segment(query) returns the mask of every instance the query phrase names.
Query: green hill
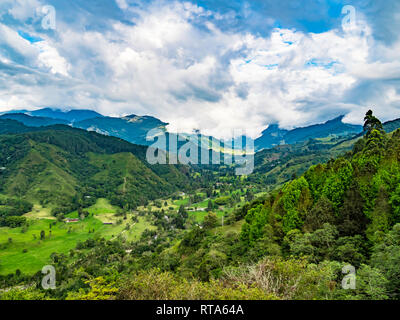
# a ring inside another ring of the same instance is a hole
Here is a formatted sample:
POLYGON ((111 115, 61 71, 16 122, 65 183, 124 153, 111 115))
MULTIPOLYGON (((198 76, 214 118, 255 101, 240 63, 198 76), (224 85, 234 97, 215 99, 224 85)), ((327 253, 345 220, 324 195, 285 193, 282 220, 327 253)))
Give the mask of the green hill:
POLYGON ((374 241, 377 232, 387 232, 395 224, 400 222, 397 205, 398 187, 400 180, 400 130, 389 135, 385 134, 381 125, 380 129, 371 129, 364 138, 357 140, 352 151, 343 156, 336 159, 332 159, 325 164, 319 164, 311 167, 300 177, 287 183, 280 189, 272 193, 266 202, 269 213, 270 223, 274 224, 274 233, 287 234, 296 229, 305 231, 314 230, 325 222, 346 223, 353 220, 354 224, 352 228, 348 229, 344 225, 340 227, 343 235, 350 236, 361 234, 370 240, 374 241), (323 217, 312 215, 319 206, 330 204, 332 217, 325 216, 329 221, 321 220, 319 226, 317 221, 323 217))
POLYGON ((0 192, 9 196, 23 198, 35 203, 39 203, 44 206, 50 206, 66 213, 78 206, 87 197, 106 197, 116 204, 130 207, 145 204, 147 200, 169 194, 188 184, 186 175, 177 167, 169 166, 149 165, 145 160, 145 147, 137 146, 117 138, 104 136, 95 133, 60 125, 60 126, 37 128, 29 132, 29 128, 20 126, 15 122, 9 121, 10 132, 21 130, 23 133, 0 135, 0 146, 2 150, 0 157, 0 192))
POLYGON ((300 177, 286 183, 282 188, 255 202, 244 210, 237 212, 236 219, 246 219, 239 238, 252 250, 259 250, 261 243, 270 242, 264 249, 271 250, 273 242, 279 244, 284 255, 307 256, 313 263, 321 263, 327 260, 343 261, 363 270, 369 269, 369 277, 373 271, 382 278, 380 290, 393 298, 399 298, 399 272, 397 266, 400 262, 400 242, 398 236, 400 224, 400 129, 391 134, 385 134, 382 124, 371 113, 367 118, 367 131, 365 136, 356 142, 352 151, 344 156, 311 167, 300 177), (392 256, 386 256, 390 251, 392 256))
POLYGON ((353 135, 346 137, 329 137, 322 139, 311 139, 306 142, 302 142, 290 145, 282 145, 260 151, 255 154, 255 165, 254 174, 248 178, 260 184, 267 190, 272 190, 282 185, 295 177, 302 175, 308 168, 319 163, 324 163, 351 150, 354 144, 358 140, 353 135))
POLYGON ((400 128, 400 119, 396 119, 391 121, 386 122, 383 124, 384 130, 388 133, 392 132, 400 128))

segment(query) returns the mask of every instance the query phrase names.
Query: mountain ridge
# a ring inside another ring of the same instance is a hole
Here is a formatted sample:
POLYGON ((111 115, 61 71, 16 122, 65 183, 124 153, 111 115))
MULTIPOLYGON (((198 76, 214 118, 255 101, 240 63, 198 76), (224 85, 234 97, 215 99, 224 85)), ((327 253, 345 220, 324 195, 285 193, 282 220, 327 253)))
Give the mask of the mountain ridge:
POLYGON ((336 135, 343 136, 351 134, 356 134, 362 132, 362 126, 356 125, 346 124, 342 122, 344 115, 342 115, 325 122, 304 127, 295 128, 291 130, 282 129, 276 124, 271 125, 262 133, 261 137, 257 138, 255 141, 256 150, 268 149, 277 145, 284 144, 293 144, 306 141, 310 139, 321 138, 325 138, 331 135, 336 135))
MULTIPOLYGON (((153 129, 159 129, 170 135, 167 130, 168 123, 149 115, 140 116, 133 114, 120 117, 112 117, 104 116, 94 111, 81 109, 72 110, 65 112, 59 109, 45 108, 40 110, 30 111, 23 110, 17 111, 9 111, 2 114, 0 118, 17 120, 26 125, 36 127, 58 124, 69 124, 74 127, 90 131, 94 131, 101 134, 118 137, 134 144, 149 146, 154 142, 146 140, 148 132, 153 129)), ((295 144, 300 142, 304 142, 310 139, 325 138, 332 136, 342 136, 342 137, 362 134, 363 130, 362 126, 343 123, 344 114, 323 123, 314 124, 309 126, 295 128, 291 130, 280 129, 278 124, 271 124, 262 132, 261 136, 254 140, 255 151, 260 151, 266 149, 270 149, 276 146, 287 144, 295 144)), ((388 133, 400 127, 400 118, 384 123, 385 128, 388 133)), ((188 140, 191 135, 187 133, 182 133, 178 135, 188 140)))
POLYGON ((102 117, 104 116, 95 111, 86 109, 73 109, 65 111, 61 109, 47 107, 45 108, 39 109, 31 111, 27 110, 12 110, 0 113, 0 115, 10 114, 25 114, 36 117, 41 117, 54 119, 58 119, 70 122, 71 123, 88 119, 98 117, 102 117))

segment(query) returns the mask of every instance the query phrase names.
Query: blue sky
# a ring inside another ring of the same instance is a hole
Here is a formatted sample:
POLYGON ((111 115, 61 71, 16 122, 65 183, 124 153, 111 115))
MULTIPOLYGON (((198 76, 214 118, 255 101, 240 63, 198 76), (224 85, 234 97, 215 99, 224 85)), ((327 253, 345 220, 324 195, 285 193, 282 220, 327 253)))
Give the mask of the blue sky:
POLYGON ((373 108, 378 116, 386 120, 400 117, 400 38, 400 0, 377 1, 369 0, 342 1, 338 0, 254 0, 250 1, 234 0, 139 1, 135 0, 3 0, 0 4, 0 111, 46 107, 93 109, 107 115, 148 114, 169 122, 171 130, 188 131, 195 129, 218 137, 229 136, 234 129, 244 129, 250 135, 256 138, 268 124, 277 123, 285 129, 325 121, 341 114, 346 114, 344 122, 361 123, 366 110, 373 108), (43 28, 54 17, 42 8, 50 5, 55 9, 54 28, 43 28))

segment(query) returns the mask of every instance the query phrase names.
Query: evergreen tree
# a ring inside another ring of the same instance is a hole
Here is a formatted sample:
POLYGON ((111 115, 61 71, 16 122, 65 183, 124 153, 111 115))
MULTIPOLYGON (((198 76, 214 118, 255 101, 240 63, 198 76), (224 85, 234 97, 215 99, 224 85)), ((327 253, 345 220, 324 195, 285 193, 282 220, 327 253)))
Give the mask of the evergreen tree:
POLYGON ((373 111, 371 110, 369 110, 366 114, 365 118, 364 119, 365 123, 364 124, 364 131, 366 135, 367 139, 369 137, 373 130, 376 130, 382 133, 384 132, 383 126, 380 120, 373 115, 373 111))
POLYGON ((208 203, 207 207, 207 211, 211 211, 213 208, 212 200, 209 200, 208 203))

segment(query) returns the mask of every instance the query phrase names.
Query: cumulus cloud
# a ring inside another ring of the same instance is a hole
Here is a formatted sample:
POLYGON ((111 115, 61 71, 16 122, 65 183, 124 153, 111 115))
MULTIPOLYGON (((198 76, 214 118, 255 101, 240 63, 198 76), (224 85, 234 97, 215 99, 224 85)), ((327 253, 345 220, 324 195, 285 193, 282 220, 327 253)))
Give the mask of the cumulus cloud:
POLYGON ((118 6, 123 10, 129 9, 128 8, 129 6, 127 2, 125 1, 127 0, 115 0, 118 6))
MULTIPOLYGON (((281 127, 290 128, 327 120, 342 113, 346 115, 345 122, 360 123, 366 110, 373 105, 378 115, 386 120, 396 117, 400 109, 399 86, 400 64, 398 39, 387 41, 377 36, 378 24, 370 19, 370 4, 364 2, 358 11, 356 28, 346 33, 341 26, 341 6, 335 17, 329 16, 326 23, 313 32, 306 22, 301 29, 298 19, 293 18, 297 9, 290 0, 285 7, 286 19, 282 19, 272 2, 270 13, 264 16, 266 32, 256 32, 253 24, 249 29, 237 27, 242 19, 257 19, 259 25, 261 12, 243 2, 236 14, 210 5, 202 7, 187 1, 153 1, 145 5, 129 0, 116 0, 114 4, 103 2, 104 10, 94 13, 87 4, 74 0, 57 7, 57 29, 53 31, 41 30, 37 9, 45 2, 37 0, 31 0, 28 7, 22 9, 20 2, 8 3, 8 12, 0 18, 0 36, 2 40, 0 55, 0 110, 49 106, 77 108, 91 108, 107 115, 148 114, 169 122, 171 131, 191 131, 195 129, 217 137, 229 137, 234 129, 245 129, 248 135, 256 138, 269 123, 279 123, 281 127), (42 41, 30 41, 20 35, 18 27, 33 37, 39 37, 42 41), (74 13, 72 18, 66 18, 68 10, 74 13)), ((308 10, 300 14, 309 22, 317 21, 308 10)), ((329 11, 328 1, 319 7, 326 17, 329 11)))

